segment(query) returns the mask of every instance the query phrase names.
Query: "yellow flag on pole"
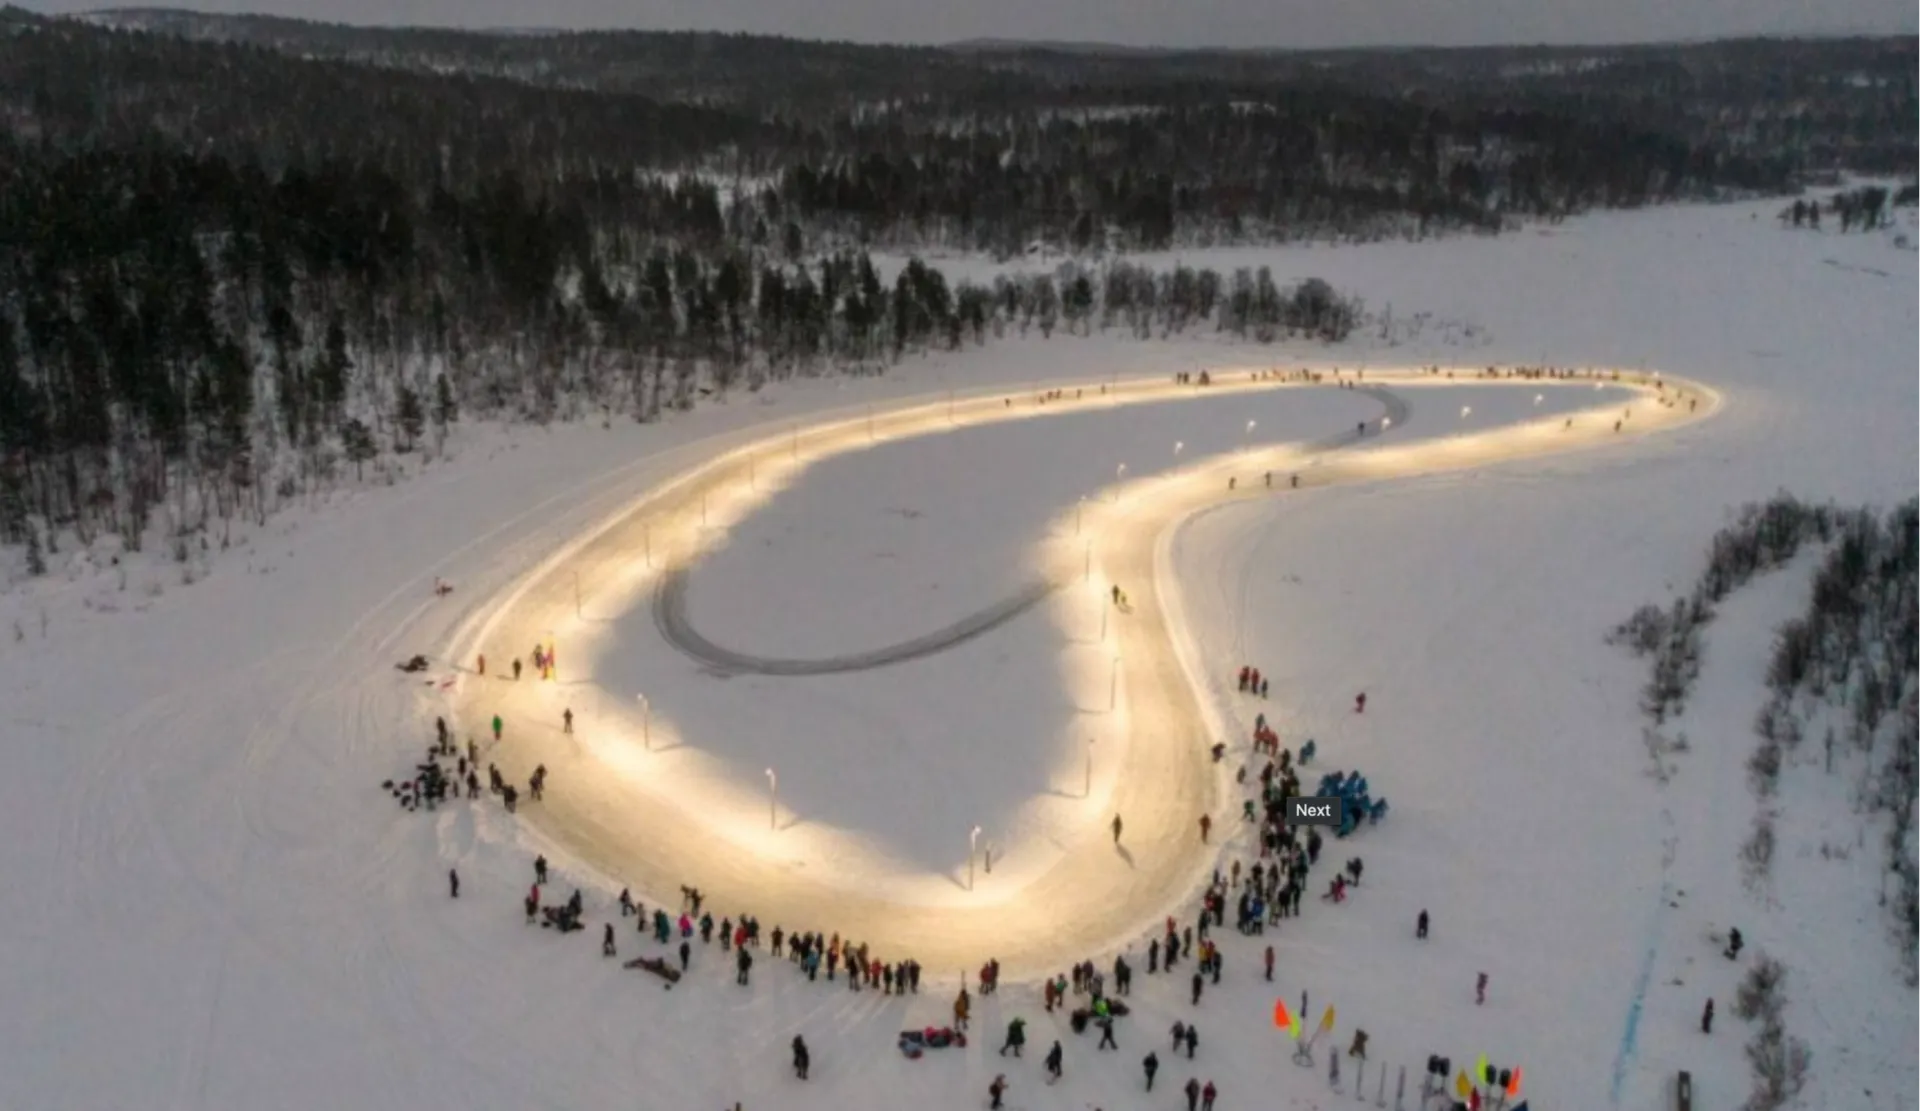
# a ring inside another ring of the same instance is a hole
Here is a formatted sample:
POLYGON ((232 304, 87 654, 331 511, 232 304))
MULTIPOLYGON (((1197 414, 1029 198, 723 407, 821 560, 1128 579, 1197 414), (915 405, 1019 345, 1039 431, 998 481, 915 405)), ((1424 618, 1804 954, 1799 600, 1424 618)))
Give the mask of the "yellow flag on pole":
POLYGON ((1458 1075, 1455 1087, 1459 1098, 1463 1100, 1468 1099, 1473 1089, 1465 1072, 1461 1071, 1458 1075))
POLYGON ((1320 1025, 1322 1030, 1331 1031, 1335 1023, 1335 1008, 1329 1004, 1324 1014, 1320 1025))

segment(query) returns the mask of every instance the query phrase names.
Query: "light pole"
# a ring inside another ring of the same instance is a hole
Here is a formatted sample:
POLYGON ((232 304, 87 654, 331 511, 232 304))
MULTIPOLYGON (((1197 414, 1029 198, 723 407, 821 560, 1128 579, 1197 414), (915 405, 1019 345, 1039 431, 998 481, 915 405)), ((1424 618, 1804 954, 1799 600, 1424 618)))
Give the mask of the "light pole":
POLYGON ((1246 424, 1243 440, 1243 448, 1250 449, 1251 445, 1251 437, 1257 425, 1257 421, 1253 420, 1249 420, 1246 424))
POLYGON ((1075 536, 1081 535, 1082 530, 1082 520, 1086 498, 1083 494, 1079 499, 1076 506, 1076 523, 1075 536))
POLYGON ((1117 710, 1117 691, 1121 662, 1121 657, 1117 654, 1113 657, 1110 679, 1110 696, 1109 713, 1117 710))
POLYGON ((650 524, 643 526, 643 539, 645 562, 648 568, 652 568, 651 547, 651 529, 650 524))
POLYGON ((1472 411, 1471 406, 1463 406, 1461 410, 1461 419, 1464 420, 1469 417, 1472 411))
POLYGON ((1543 394, 1536 394, 1533 403, 1536 407, 1540 406, 1543 402, 1544 398, 1543 394))
POLYGON ((954 423, 954 391, 948 390, 948 399, 947 413, 950 424, 954 423))
POLYGON ((650 737, 651 729, 651 717, 650 702, 647 696, 643 693, 636 696, 641 705, 643 713, 643 748, 647 751, 651 751, 650 737))
POLYGON ((702 526, 706 527, 708 523, 708 495, 706 491, 703 491, 701 497, 701 504, 702 526))
POLYGON ((1124 463, 1119 463, 1116 469, 1116 485, 1114 495, 1114 501, 1117 506, 1120 499, 1120 492, 1118 483, 1124 480, 1124 476, 1127 470, 1127 465, 1124 463))
POLYGON ((975 860, 977 856, 977 847, 978 839, 982 831, 979 826, 974 826, 970 833, 970 846, 968 884, 968 891, 974 890, 974 876, 975 860))
POLYGON ((1383 432, 1390 427, 1392 422, 1391 417, 1383 417, 1381 423, 1381 428, 1383 432))
POLYGON ((770 829, 777 831, 777 777, 773 769, 768 768, 765 773, 768 779, 770 790, 770 829))
POLYGON ((1083 798, 1091 799, 1091 790, 1093 775, 1093 748, 1096 738, 1088 738, 1087 745, 1085 769, 1086 773, 1083 798))
POLYGON ((1100 608, 1101 617, 1100 636, 1100 643, 1106 643, 1108 630, 1108 616, 1110 605, 1107 599, 1095 594, 1096 603, 1100 608))
POLYGON ((873 407, 870 403, 867 408, 867 430, 870 442, 875 439, 873 419, 873 407))
POLYGON ((1176 441, 1173 451, 1176 460, 1178 459, 1184 446, 1183 441, 1176 441))
POLYGON ((798 457, 798 442, 800 427, 798 421, 792 426, 791 455, 795 461, 798 457))
POLYGON ((755 461, 751 457, 748 461, 749 481, 750 489, 757 490, 757 469, 755 461))
POLYGON ((576 619, 582 618, 582 599, 579 573, 577 570, 573 572, 573 582, 576 605, 576 619))
POLYGON ((1093 547, 1093 540, 1087 540, 1085 547, 1085 552, 1083 572, 1083 581, 1090 582, 1091 558, 1093 547))

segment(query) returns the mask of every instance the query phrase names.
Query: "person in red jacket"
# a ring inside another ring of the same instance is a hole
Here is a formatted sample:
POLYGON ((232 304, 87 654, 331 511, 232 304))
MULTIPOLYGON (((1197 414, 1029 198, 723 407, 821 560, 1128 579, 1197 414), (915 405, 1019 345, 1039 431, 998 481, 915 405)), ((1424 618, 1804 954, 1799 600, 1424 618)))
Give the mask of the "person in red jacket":
POLYGON ((1201 1100, 1201 1111, 1213 1111, 1217 1092, 1215 1085, 1209 1080, 1202 1089, 1201 1100))

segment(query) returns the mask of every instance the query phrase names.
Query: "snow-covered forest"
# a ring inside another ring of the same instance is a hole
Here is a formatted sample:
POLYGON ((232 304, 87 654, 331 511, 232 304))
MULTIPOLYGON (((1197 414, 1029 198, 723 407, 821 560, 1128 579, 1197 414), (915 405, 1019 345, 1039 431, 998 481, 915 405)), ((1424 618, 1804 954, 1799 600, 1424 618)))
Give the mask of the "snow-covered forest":
MULTIPOLYGON (((1912 42, 1748 43, 1619 51, 1594 66, 1520 66, 1513 51, 1328 56, 1313 69, 1293 55, 1248 56, 1210 67, 1185 54, 1127 61, 1033 51, 858 47, 715 35, 486 36, 148 12, 57 22, 10 10, 0 100, 8 115, 0 198, 0 541, 46 549, 112 532, 134 546, 274 509, 393 457, 435 452, 462 415, 515 420, 654 419, 701 396, 796 374, 873 373, 914 352, 986 342, 1008 330, 1078 333, 1121 326, 1141 336, 1206 329, 1264 342, 1290 336, 1339 341, 1362 321, 1362 295, 1304 275, 1130 266, 1124 252, 1183 244, 1482 233, 1598 207, 1804 188, 1849 170, 1912 173, 1912 130, 1883 126, 1914 115, 1912 42), (918 261, 891 267, 869 251, 962 250, 1014 255, 1044 248, 1083 256, 1067 269, 974 285, 918 261), (1645 91, 1658 76, 1662 109, 1650 112, 1645 91)), ((1885 190, 1871 209, 1835 200, 1850 226, 1886 218, 1885 190)))

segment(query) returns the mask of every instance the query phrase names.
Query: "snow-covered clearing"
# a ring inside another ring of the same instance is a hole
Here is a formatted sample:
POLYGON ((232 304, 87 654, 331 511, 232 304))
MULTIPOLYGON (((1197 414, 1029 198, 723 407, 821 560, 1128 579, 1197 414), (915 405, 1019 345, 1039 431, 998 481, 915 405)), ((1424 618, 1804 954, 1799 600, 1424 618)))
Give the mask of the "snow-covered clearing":
MULTIPOLYGON (((808 413, 975 386, 1255 363, 1297 365, 1307 351, 1089 340, 1015 341, 907 367, 879 382, 801 384, 707 408, 661 427, 472 433, 453 460, 412 481, 276 520, 186 589, 170 565, 78 566, 2 596, 0 703, 11 763, 0 789, 0 832, 23 867, 0 899, 4 1107, 521 1107, 974 1108, 999 1071, 1024 1110, 1141 1106, 1138 1056, 1155 1047, 1164 1064, 1152 1106, 1175 1107, 1188 1074, 1216 1081, 1222 1107, 1333 1107, 1355 1097, 1328 1095, 1323 1069, 1294 1068, 1269 1018, 1276 993, 1339 1006, 1334 1042, 1365 1026, 1375 1061, 1417 1072, 1430 1051, 1523 1066, 1538 1107, 1658 1107, 1677 1067, 1694 1070, 1697 1108, 1737 1107, 1747 1083, 1729 1006, 1711 1039, 1695 1033, 1701 999, 1732 987, 1701 931, 1734 922, 1789 964, 1789 1020, 1816 1052, 1811 1105, 1844 1109, 1913 1105, 1915 1002, 1873 925, 1870 853, 1842 864, 1783 850, 1777 908, 1751 903, 1730 855, 1753 812, 1740 774, 1761 692, 1754 638, 1793 605, 1806 577, 1791 569, 1742 592, 1707 635, 1708 665, 1687 722, 1694 758, 1665 789, 1646 776, 1635 697, 1642 669, 1601 642, 1614 622, 1690 581, 1727 506, 1787 487, 1806 498, 1895 501, 1916 489, 1915 260, 1879 239, 1782 233, 1765 205, 1605 215, 1497 240, 1235 254, 1293 277, 1318 275, 1381 306, 1483 324, 1492 340, 1473 361, 1658 366, 1726 390, 1727 412, 1707 423, 1566 457, 1245 502, 1200 517, 1173 544, 1190 638, 1221 671, 1243 659, 1266 670, 1285 744, 1316 736, 1325 768, 1360 766, 1394 805, 1387 822, 1328 852, 1367 857, 1366 885, 1344 906, 1309 903, 1279 934, 1276 984, 1258 980, 1259 942, 1219 929, 1227 973, 1194 1009, 1184 984, 1140 973, 1113 1062, 1044 1012, 1026 984, 977 1001, 973 1045, 903 1060, 895 1032, 945 1022, 958 969, 930 967, 922 994, 902 1001, 804 980, 763 952, 750 989, 733 986, 730 961, 696 941, 692 978, 673 991, 592 951, 614 891, 491 802, 404 814, 377 784, 409 769, 431 736, 431 703, 391 663, 450 640, 478 605, 663 477, 808 413), (539 849, 556 861, 556 892, 586 886, 590 929, 578 940, 523 925, 518 903, 539 849), (1032 1021, 1027 1062, 993 1057, 1001 1025, 1016 1012, 1032 1021), (1202 1042, 1191 1067, 1161 1041, 1174 1018, 1198 1019, 1202 1042), (812 1080, 792 1080, 783 1046, 797 1032, 815 1047, 812 1080), (1068 1044, 1066 1081, 1045 1088, 1038 1060, 1056 1035, 1068 1044), (1416 947, 1411 917, 1431 909, 1435 936, 1416 947), (1487 1005, 1472 1005, 1473 973, 1493 976, 1487 1005)), ((752 709, 754 679, 684 681, 685 662, 633 660, 688 738, 759 726, 762 739, 719 738, 744 762, 775 743, 826 772, 820 795, 895 793, 820 820, 855 823, 916 805, 940 825, 1019 797, 984 774, 866 764, 853 739, 899 731, 918 744, 953 743, 971 690, 1010 726, 979 737, 981 765, 1045 732, 1011 723, 1061 690, 1058 648, 1020 640, 1028 617, 925 663, 949 693, 880 697, 894 669, 847 677, 841 707, 812 692, 770 723, 752 709)), ((807 499, 839 496, 843 546, 805 544, 785 577, 856 615, 861 594, 911 589, 923 566, 892 577, 811 563, 903 544, 858 522, 937 452, 979 436, 977 476, 935 475, 982 560, 954 571, 989 593, 1016 553, 1110 470, 1053 472, 1076 452, 1045 443, 1081 418, 1059 416, 844 456, 799 481, 695 576, 696 610, 728 621, 711 592, 731 578, 790 600, 747 541, 807 499), (1054 492, 1013 497, 1002 519, 967 507, 998 474, 1054 492)), ((1230 442, 1249 414, 1192 431, 1204 403, 1140 408, 1127 435, 1170 456, 1174 440, 1230 442)), ((1817 784, 1783 786, 1784 838, 1839 837, 1817 784)), ((869 611, 795 647, 810 652, 920 625, 869 611)), ((1318 363, 1454 361, 1416 338, 1397 352, 1318 352, 1318 363)), ((1072 764, 1024 753, 1017 774, 1074 781, 1072 764)), ((740 616, 740 647, 759 650, 784 629, 740 616)), ((1414 399, 1413 439, 1459 413, 1414 399)), ((624 928, 620 956, 665 951, 624 928)))

